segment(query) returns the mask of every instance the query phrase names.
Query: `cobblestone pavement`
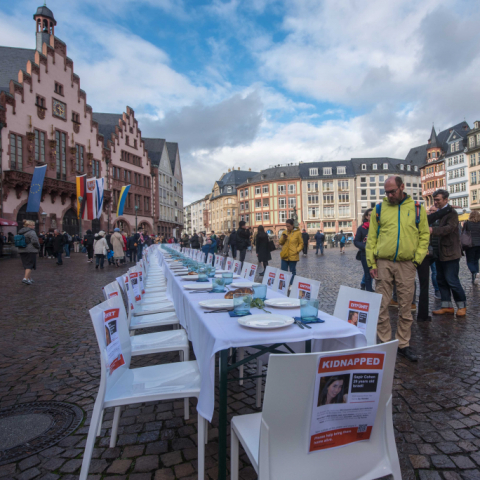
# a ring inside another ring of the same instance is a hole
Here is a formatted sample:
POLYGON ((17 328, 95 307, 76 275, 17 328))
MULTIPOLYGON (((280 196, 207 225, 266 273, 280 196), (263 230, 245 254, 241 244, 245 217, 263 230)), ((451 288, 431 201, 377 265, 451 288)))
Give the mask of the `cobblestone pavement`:
MULTIPOLYGON (((13 478, 18 480, 43 479, 49 480, 78 478, 90 417, 99 384, 99 354, 88 309, 102 301, 101 287, 124 271, 126 267, 95 270, 82 254, 72 254, 72 259, 64 259, 64 267, 56 267, 54 260, 40 259, 33 286, 21 285, 22 271, 20 259, 0 260, 0 291, 2 295, 0 350, 0 408, 25 402, 46 401, 61 401, 75 404, 84 410, 86 419, 78 430, 55 446, 16 463, 0 466, 0 479, 13 478)), ((433 323, 413 324, 412 345, 420 355, 419 363, 414 364, 398 359, 394 385, 394 420, 398 450, 404 479, 480 479, 480 379, 478 309, 480 288, 472 285, 463 259, 461 274, 469 303, 468 314, 463 320, 450 317, 434 318, 433 323)), ((123 409, 117 447, 108 448, 113 411, 106 411, 91 466, 91 479, 171 480, 196 478, 197 462, 195 401, 191 402, 191 421, 183 420, 183 401, 153 403, 123 409)), ((356 249, 351 247, 341 256, 338 249, 328 249, 322 258, 310 250, 307 258, 302 257, 297 268, 298 274, 321 280, 320 299, 322 309, 332 314, 340 284, 358 288, 362 274, 361 263, 355 260, 356 249)), ((247 380, 242 387, 234 382, 229 385, 229 415, 254 412, 254 383, 247 380)), ((217 472, 217 418, 216 414, 209 429, 209 442, 206 449, 206 468, 209 478, 215 479, 217 472)), ((132 367, 177 361, 176 353, 135 358, 132 367)), ((257 478, 244 454, 240 478, 247 480, 257 478)), ((270 265, 280 266, 278 250, 270 265)), ((396 322, 396 310, 391 310, 392 324, 396 322)), ((431 306, 439 305, 431 292, 431 306)), ((249 253, 246 261, 254 259, 249 253)))

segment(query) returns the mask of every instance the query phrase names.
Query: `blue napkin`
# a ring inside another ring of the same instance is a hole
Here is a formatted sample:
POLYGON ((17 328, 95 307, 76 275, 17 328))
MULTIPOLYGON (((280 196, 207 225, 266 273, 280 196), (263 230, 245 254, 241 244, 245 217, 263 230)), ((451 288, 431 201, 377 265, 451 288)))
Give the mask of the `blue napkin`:
POLYGON ((208 283, 209 281, 208 279, 204 280, 201 280, 197 279, 196 282, 199 283, 208 283))
POLYGON ((211 290, 208 291, 208 293, 224 293, 228 291, 225 289, 223 291, 219 292, 211 290))
POLYGON ((306 321, 304 320, 300 317, 294 317, 295 320, 299 321, 304 324, 319 323, 326 323, 324 322, 326 321, 319 318, 314 319, 316 320, 310 321, 306 321))
POLYGON ((233 311, 230 311, 228 312, 230 317, 241 317, 251 315, 251 313, 239 314, 233 311))

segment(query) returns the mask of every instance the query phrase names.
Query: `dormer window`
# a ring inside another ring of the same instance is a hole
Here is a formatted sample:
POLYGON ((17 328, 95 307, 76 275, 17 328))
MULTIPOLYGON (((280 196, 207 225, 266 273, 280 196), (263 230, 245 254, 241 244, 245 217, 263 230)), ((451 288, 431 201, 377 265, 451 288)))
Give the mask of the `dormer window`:
POLYGON ((400 164, 400 170, 404 171, 402 170, 404 170, 404 165, 402 164, 400 164))
POLYGON ((377 164, 372 164, 372 168, 373 170, 377 170, 377 164))
POLYGON ((410 171, 411 170, 411 166, 409 165, 406 166, 407 171, 410 171))
POLYGON ((309 171, 309 175, 312 176, 318 176, 318 168, 310 168, 309 171))
POLYGON ((280 177, 285 177, 285 172, 281 172, 280 175, 280 177))
POLYGON ((343 167, 337 167, 337 174, 340 175, 346 174, 346 167, 342 166, 343 167))
POLYGON ((418 172, 418 166, 414 166, 414 171, 417 172, 418 172))
POLYGON ((362 164, 361 168, 364 172, 367 168, 366 164, 362 164))
POLYGON ((383 165, 383 169, 386 170, 388 170, 388 163, 384 163, 383 165))
POLYGON ((261 180, 264 180, 265 179, 265 175, 261 175, 261 180))
POLYGON ((54 90, 56 94, 61 95, 63 96, 64 94, 63 90, 63 86, 57 82, 55 82, 55 85, 54 90))
POLYGON ((227 187, 227 193, 231 193, 232 191, 232 187, 228 186, 230 187, 227 187))
POLYGON ((332 175, 332 168, 330 167, 324 167, 323 170, 323 175, 332 175))

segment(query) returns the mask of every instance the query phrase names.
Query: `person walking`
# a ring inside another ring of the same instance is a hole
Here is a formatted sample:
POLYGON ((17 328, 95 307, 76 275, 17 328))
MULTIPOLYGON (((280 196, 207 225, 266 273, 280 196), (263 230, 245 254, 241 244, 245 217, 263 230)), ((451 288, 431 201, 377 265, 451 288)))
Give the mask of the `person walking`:
POLYGON ((145 240, 143 236, 143 229, 139 228, 135 236, 136 237, 137 249, 137 259, 139 262, 142 258, 142 255, 143 249, 145 242, 145 240))
POLYGON ((45 238, 45 248, 47 259, 54 258, 53 247, 53 236, 51 232, 48 232, 48 233, 45 238))
POLYGON ((473 210, 470 214, 468 219, 464 224, 463 231, 470 232, 471 242, 471 247, 464 247, 467 265, 472 275, 472 284, 478 285, 480 279, 477 277, 479 273, 480 245, 480 212, 477 210, 473 210))
POLYGON ((307 256, 308 252, 309 235, 308 234, 304 228, 302 232, 303 248, 303 256, 307 256))
POLYGON ((269 239, 268 235, 265 231, 263 225, 259 225, 257 234, 255 238, 255 243, 256 253, 258 258, 258 262, 263 264, 264 269, 259 275, 264 277, 266 267, 268 266, 268 263, 271 259, 271 255, 269 247, 269 239))
MULTIPOLYGON (((43 230, 38 237, 40 247, 38 251, 38 254, 39 258, 40 258, 44 257, 45 237, 45 233, 43 230)), ((4 235, 0 235, 0 243, 1 241, 1 237, 4 235)), ((0 255, 1 257, 1 252, 0 255)))
POLYGON ((341 254, 345 254, 346 237, 345 236, 343 230, 341 230, 339 235, 340 245, 340 252, 341 254))
POLYGON ((404 193, 405 186, 401 177, 391 177, 387 179, 384 186, 386 196, 381 204, 376 207, 375 213, 370 219, 366 249, 366 257, 371 277, 376 280, 376 292, 381 294, 382 298, 377 329, 377 333, 381 342, 391 341, 392 333, 388 308, 391 300, 394 279, 396 284, 399 307, 399 316, 395 338, 399 340, 399 346, 398 353, 413 362, 417 361, 417 357, 410 346, 411 330, 413 319, 411 311, 412 300, 414 293, 414 284, 417 268, 422 262, 427 253, 430 235, 426 212, 424 207, 414 202, 411 197, 404 193))
POLYGON ((134 262, 136 263, 137 246, 136 241, 136 237, 135 235, 131 235, 127 240, 128 255, 130 260, 130 263, 134 262))
POLYGON ((64 247, 65 257, 66 258, 70 258, 70 245, 73 239, 72 239, 71 235, 64 231, 63 233, 65 241, 64 247))
POLYGON ((371 213, 373 209, 370 208, 365 211, 362 218, 362 225, 357 229, 356 234, 354 240, 354 244, 359 250, 356 258, 361 261, 364 273, 363 281, 360 283, 365 285, 365 290, 370 292, 374 292, 372 284, 372 280, 367 263, 366 254, 366 244, 368 237, 368 233, 370 222, 371 213))
POLYGON ((18 231, 18 235, 23 235, 25 240, 26 248, 19 248, 19 253, 24 270, 24 276, 22 283, 26 285, 32 285, 34 282, 31 277, 32 270, 36 270, 36 264, 37 254, 40 249, 40 243, 35 231, 35 222, 32 220, 23 220, 23 227, 18 231))
MULTIPOLYGON (((111 243, 111 237, 113 233, 113 231, 109 231, 104 237, 107 243, 109 252, 110 251, 113 252, 113 247, 111 243)), ((107 259, 108 265, 113 265, 114 263, 113 256, 110 256, 110 258, 107 252, 107 259)))
POLYGON ((223 242, 223 246, 222 253, 225 257, 228 256, 229 249, 230 245, 229 244, 230 238, 230 234, 227 230, 227 232, 224 237, 223 242))
POLYGON ((87 262, 92 264, 93 260, 93 247, 95 239, 94 235, 90 229, 88 229, 85 236, 84 237, 83 244, 87 250, 87 257, 88 255, 87 262))
POLYGON ((74 253, 79 253, 80 251, 80 240, 81 240, 78 234, 75 234, 73 237, 74 253))
MULTIPOLYGON (((453 207, 452 211, 441 219, 438 224, 430 227, 430 231, 434 238, 438 237, 438 246, 439 258, 436 262, 437 272, 437 281, 440 289, 441 297, 441 309, 431 312, 435 315, 454 314, 455 312, 451 300, 452 294, 457 307, 456 317, 462 317, 466 315, 466 295, 459 279, 459 269, 460 259, 462 255, 460 239, 458 214, 453 207)), ((442 209, 448 206, 449 192, 440 188, 433 195, 435 207, 442 209)))
POLYGON ((229 244, 231 248, 232 252, 232 255, 233 259, 236 259, 237 248, 236 241, 236 230, 234 229, 232 229, 232 231, 230 235, 229 244))
POLYGON ((98 269, 98 268, 103 269, 104 267, 104 261, 108 251, 110 250, 108 244, 106 240, 104 231, 99 231, 97 237, 94 242, 94 247, 95 261, 96 263, 95 268, 98 269))
POLYGON ((239 227, 236 233, 236 245, 237 249, 240 253, 239 259, 242 265, 245 259, 247 248, 250 247, 250 230, 246 226, 246 221, 239 221, 239 227))
POLYGON ((318 252, 320 248, 320 250, 322 257, 324 254, 324 247, 325 235, 319 230, 317 230, 317 232, 314 237, 316 244, 316 253, 314 254, 318 255, 318 252))
POLYGON ((191 237, 190 242, 190 244, 192 249, 199 250, 200 248, 199 236, 198 235, 195 231, 191 237))
POLYGON ((59 230, 54 230, 53 244, 53 248, 55 256, 57 260, 56 264, 59 266, 63 265, 62 256, 62 254, 64 250, 65 240, 65 236, 58 231, 59 230))
POLYGON ((299 260, 299 254, 303 249, 303 240, 299 229, 294 227, 294 221, 291 219, 287 219, 286 224, 286 229, 287 231, 282 234, 279 240, 279 244, 283 247, 280 254, 281 260, 281 270, 286 271, 290 271, 292 273, 291 284, 296 274, 296 265, 299 260))
POLYGON ((114 254, 114 264, 118 269, 120 260, 124 258, 124 246, 123 237, 120 232, 120 228, 115 228, 113 233, 111 237, 111 242, 114 254))
POLYGON ((340 238, 338 232, 334 237, 334 247, 337 248, 338 246, 338 245, 340 238))

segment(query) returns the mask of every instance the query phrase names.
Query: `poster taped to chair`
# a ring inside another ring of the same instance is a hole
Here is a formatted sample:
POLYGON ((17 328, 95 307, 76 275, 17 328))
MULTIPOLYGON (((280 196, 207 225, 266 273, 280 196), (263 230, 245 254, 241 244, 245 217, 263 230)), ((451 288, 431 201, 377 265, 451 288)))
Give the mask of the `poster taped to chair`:
POLYGON ((349 301, 348 315, 347 322, 357 327, 366 336, 366 328, 368 319, 369 309, 369 303, 356 301, 349 301))
POLYGON ((134 295, 135 301, 139 302, 141 299, 140 287, 138 278, 138 274, 137 272, 133 272, 129 274, 130 278, 130 281, 134 295))
POLYGON ((319 450, 341 447, 355 442, 369 440, 376 416, 381 389, 385 357, 385 353, 372 353, 364 352, 357 354, 333 355, 320 358, 316 377, 309 440, 309 453, 319 450))
POLYGON ((120 309, 118 308, 104 310, 104 320, 106 340, 107 357, 109 376, 119 367, 125 364, 121 348, 121 344, 119 338, 117 320, 118 322, 120 309))

